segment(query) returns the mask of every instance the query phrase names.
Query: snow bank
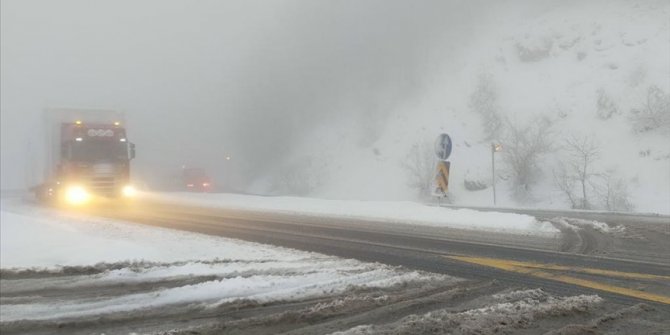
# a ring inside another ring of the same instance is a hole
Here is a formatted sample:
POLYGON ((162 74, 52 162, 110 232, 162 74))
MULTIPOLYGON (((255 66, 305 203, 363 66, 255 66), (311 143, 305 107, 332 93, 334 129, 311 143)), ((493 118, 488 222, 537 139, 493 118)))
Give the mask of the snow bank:
POLYGON ((589 227, 602 233, 611 234, 621 234, 626 232, 626 228, 622 225, 613 225, 611 226, 604 222, 593 220, 588 220, 573 218, 562 217, 558 217, 554 219, 557 223, 559 223, 574 230, 578 230, 584 227, 589 227))
MULTIPOLYGON (((0 262, 3 269, 12 268, 75 266, 91 265, 101 262, 111 263, 127 261, 171 262, 193 260, 234 259, 241 260, 274 259, 276 252, 272 247, 259 247, 254 244, 233 240, 158 228, 152 228, 81 215, 27 207, 14 207, 10 213, 3 205, 0 220, 0 262)), ((289 260, 305 256, 283 248, 282 259, 289 260)))
POLYGON ((467 209, 454 209, 430 206, 412 202, 394 201, 381 202, 377 201, 329 200, 309 198, 285 197, 270 197, 228 194, 174 193, 147 193, 143 195, 156 200, 225 209, 254 211, 261 212, 272 212, 295 215, 313 215, 325 217, 366 220, 372 221, 441 227, 447 227, 474 230, 497 231, 517 234, 538 235, 549 235, 559 233, 557 229, 547 222, 538 221, 532 216, 511 213, 483 212, 467 209))
POLYGON ((491 300, 484 306, 460 312, 455 312, 445 309, 436 310, 422 315, 410 315, 390 324, 374 325, 361 325, 345 331, 332 333, 332 335, 392 334, 417 333, 422 333, 426 332, 437 333, 456 330, 456 333, 478 334, 513 333, 515 329, 523 329, 535 320, 545 317, 574 314, 585 314, 594 307, 602 303, 603 299, 596 295, 584 295, 564 297, 554 297, 539 289, 533 289, 494 295, 491 300))

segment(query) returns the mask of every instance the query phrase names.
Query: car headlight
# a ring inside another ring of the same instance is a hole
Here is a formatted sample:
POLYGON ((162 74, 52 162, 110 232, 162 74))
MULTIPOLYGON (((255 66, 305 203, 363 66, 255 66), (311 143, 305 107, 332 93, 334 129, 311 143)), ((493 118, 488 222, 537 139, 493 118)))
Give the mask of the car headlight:
POLYGON ((125 197, 134 197, 137 193, 137 191, 134 186, 130 185, 127 185, 122 188, 122 195, 125 197))
POLYGON ((75 205, 79 205, 88 202, 90 199, 90 194, 82 186, 75 185, 67 187, 65 194, 65 200, 69 203, 75 205))

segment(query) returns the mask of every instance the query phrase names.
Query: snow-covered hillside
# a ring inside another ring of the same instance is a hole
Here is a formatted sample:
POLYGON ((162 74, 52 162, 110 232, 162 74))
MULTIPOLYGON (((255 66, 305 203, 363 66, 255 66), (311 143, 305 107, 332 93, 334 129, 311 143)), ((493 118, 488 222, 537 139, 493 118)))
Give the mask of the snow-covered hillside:
MULTIPOLYGON (((521 202, 511 196, 510 171, 504 163, 505 150, 496 155, 498 195, 498 205, 569 208, 570 204, 553 181, 557 166, 568 158, 563 147, 566 138, 591 136, 601 152, 590 169, 596 180, 606 174, 624 183, 635 211, 670 213, 670 136, 666 128, 640 132, 634 130, 632 110, 643 109, 650 89, 660 89, 667 99, 670 91, 670 4, 664 1, 591 1, 587 2, 555 2, 527 9, 505 3, 477 17, 480 21, 473 38, 452 47, 464 50, 444 61, 442 68, 429 76, 420 97, 406 101, 395 109, 370 122, 343 120, 319 126, 280 165, 277 173, 258 180, 253 190, 260 192, 290 193, 315 197, 382 200, 411 200, 417 198, 417 191, 408 185, 408 166, 414 158, 412 148, 417 145, 421 154, 430 149, 439 132, 449 132, 454 142, 450 185, 453 202, 460 204, 492 205, 490 144, 493 139, 506 143, 503 135, 492 139, 482 126, 482 117, 472 109, 471 96, 484 77, 496 97, 493 103, 501 118, 517 125, 539 118, 549 120, 553 126, 546 136, 552 148, 539 162, 540 176, 530 189, 530 196, 521 202), (464 185, 465 178, 482 182, 487 188, 469 192, 464 185)), ((602 204, 593 199, 594 207, 602 208, 602 204)))

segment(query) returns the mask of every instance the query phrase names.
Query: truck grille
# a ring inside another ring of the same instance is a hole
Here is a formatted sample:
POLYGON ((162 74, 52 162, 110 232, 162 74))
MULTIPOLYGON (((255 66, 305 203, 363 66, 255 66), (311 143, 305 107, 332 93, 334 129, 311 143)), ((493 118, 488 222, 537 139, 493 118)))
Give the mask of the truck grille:
POLYGON ((98 195, 107 196, 114 196, 116 192, 117 188, 117 181, 115 177, 115 167, 113 164, 103 163, 98 163, 93 165, 91 171, 92 173, 89 180, 89 185, 91 192, 98 195))
POLYGON ((109 175, 114 174, 115 170, 115 169, 114 165, 105 163, 97 163, 99 164, 94 164, 92 167, 92 171, 94 175, 109 175))
POLYGON ((90 178, 89 186, 92 192, 96 194, 107 196, 111 196, 115 195, 117 187, 116 179, 112 176, 94 176, 90 178))

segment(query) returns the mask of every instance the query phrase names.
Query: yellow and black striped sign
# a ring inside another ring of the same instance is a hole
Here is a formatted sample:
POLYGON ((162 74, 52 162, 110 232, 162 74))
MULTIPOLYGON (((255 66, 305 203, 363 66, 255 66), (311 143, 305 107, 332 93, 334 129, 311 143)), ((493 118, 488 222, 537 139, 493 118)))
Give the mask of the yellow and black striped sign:
POLYGON ((446 194, 448 191, 448 185, 450 165, 450 161, 441 161, 438 162, 436 179, 438 188, 441 193, 446 194))

